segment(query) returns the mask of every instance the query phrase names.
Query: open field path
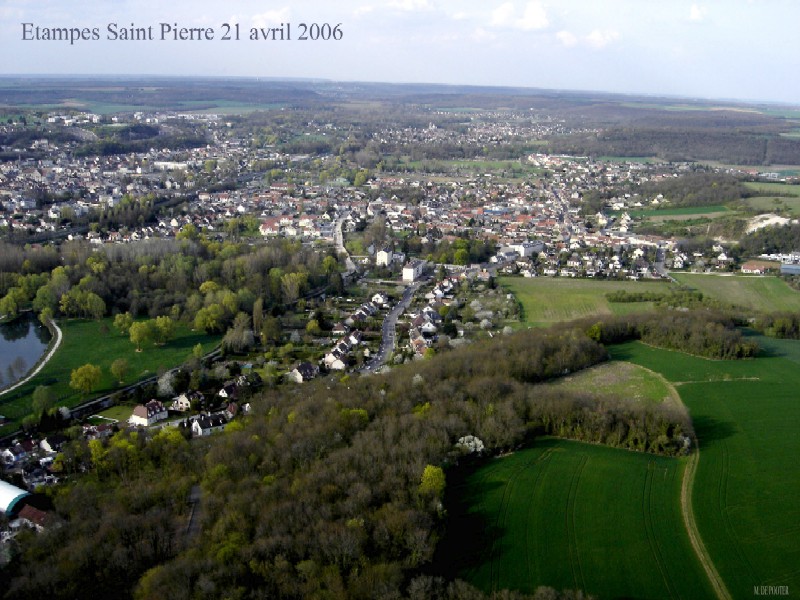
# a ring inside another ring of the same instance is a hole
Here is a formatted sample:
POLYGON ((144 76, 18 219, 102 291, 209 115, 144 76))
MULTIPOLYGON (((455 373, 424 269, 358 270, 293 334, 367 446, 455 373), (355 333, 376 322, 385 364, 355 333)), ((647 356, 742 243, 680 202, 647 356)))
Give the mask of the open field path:
MULTIPOLYGON (((681 511, 690 542, 714 590, 718 600, 733 600, 731 596, 715 567, 704 545, 695 521, 691 499, 695 476, 700 456, 700 451, 697 438, 693 436, 692 442, 696 449, 688 458, 681 485, 681 492, 680 497, 681 511)), ((679 394, 675 388, 675 384, 668 381, 660 373, 647 369, 656 377, 660 378, 671 392, 670 404, 680 408, 688 414, 688 410, 682 401, 679 394)))
POLYGON ((719 600, 733 600, 731 596, 715 567, 703 543, 696 525, 691 499, 695 475, 699 461, 699 447, 695 439, 696 450, 688 459, 682 483, 680 500, 682 513, 691 544, 719 600))

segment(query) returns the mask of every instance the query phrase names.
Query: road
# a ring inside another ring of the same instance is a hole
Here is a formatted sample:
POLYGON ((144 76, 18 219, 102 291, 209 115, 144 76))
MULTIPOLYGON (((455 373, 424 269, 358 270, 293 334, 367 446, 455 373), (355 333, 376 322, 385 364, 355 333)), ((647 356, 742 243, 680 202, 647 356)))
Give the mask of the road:
POLYGON ((400 300, 390 311, 383 321, 381 345, 377 353, 361 368, 359 372, 370 372, 375 370, 384 364, 395 347, 396 337, 396 324, 399 317, 409 306, 414 295, 423 282, 421 281, 413 284, 405 289, 400 300))
POLYGON ((356 266, 350 257, 349 254, 344 246, 343 239, 343 233, 342 228, 344 220, 344 217, 339 217, 336 222, 334 232, 334 240, 337 253, 346 255, 345 261, 346 271, 342 276, 346 280, 352 273, 356 271, 356 266))
POLYGON ((660 276, 673 282, 674 283, 678 282, 670 275, 665 266, 665 257, 666 251, 662 248, 658 248, 656 252, 656 260, 654 264, 654 269, 660 276))

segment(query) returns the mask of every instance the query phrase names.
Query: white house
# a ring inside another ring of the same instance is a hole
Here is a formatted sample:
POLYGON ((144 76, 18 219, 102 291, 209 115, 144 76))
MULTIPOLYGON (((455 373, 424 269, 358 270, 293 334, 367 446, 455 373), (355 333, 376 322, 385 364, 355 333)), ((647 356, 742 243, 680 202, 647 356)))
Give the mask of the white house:
POLYGON ((128 421, 131 426, 149 426, 168 417, 168 411, 160 401, 156 400, 151 400, 143 405, 137 405, 134 409, 132 414, 128 421))
POLYGON ((412 282, 417 281, 424 272, 425 262, 420 260, 411 260, 403 268, 403 276, 402 274, 403 281, 412 282))
POLYGON ((393 261, 394 256, 392 251, 388 248, 379 250, 376 254, 376 266, 389 266, 393 261))
POLYGON ((192 420, 192 434, 198 436, 206 436, 217 431, 221 431, 225 428, 226 422, 224 415, 217 413, 218 414, 204 415, 192 420))

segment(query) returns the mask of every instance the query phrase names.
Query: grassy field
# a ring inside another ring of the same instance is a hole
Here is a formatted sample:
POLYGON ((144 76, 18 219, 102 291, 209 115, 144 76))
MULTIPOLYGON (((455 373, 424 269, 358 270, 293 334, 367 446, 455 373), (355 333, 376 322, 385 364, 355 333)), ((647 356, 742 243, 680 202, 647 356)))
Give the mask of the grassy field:
POLYGON ((609 303, 604 294, 618 290, 664 292, 669 291, 670 284, 663 282, 613 281, 540 277, 542 278, 500 278, 500 284, 514 295, 523 307, 523 319, 528 326, 546 326, 559 322, 595 315, 622 314, 650 310, 653 303, 609 303))
POLYGON ((558 589, 581 589, 600 598, 707 598, 713 595, 686 535, 678 502, 684 461, 562 440, 542 439, 532 447, 503 458, 491 459, 464 479, 448 483, 448 533, 442 543, 441 561, 448 575, 459 576, 487 591, 509 588, 533 593, 537 586, 546 585, 558 589))
POLYGON ((778 213, 782 216, 791 217, 795 218, 800 216, 800 198, 792 197, 779 197, 781 198, 759 196, 749 198, 745 200, 746 204, 750 207, 762 213, 778 213))
POLYGON ((777 182, 745 182, 745 186, 765 196, 778 194, 796 197, 800 197, 800 185, 795 185, 777 182))
POLYGON ((715 299, 726 304, 730 304, 759 311, 800 311, 800 293, 792 289, 783 281, 776 277, 726 276, 685 273, 672 273, 673 277, 680 283, 702 292, 704 296, 715 299))
POLYGON ((622 164, 633 163, 651 163, 662 162, 657 157, 649 156, 651 157, 641 156, 598 156, 597 161, 601 162, 624 163, 622 164))
POLYGON ((646 404, 655 404, 663 402, 680 402, 674 395, 673 388, 667 384, 661 376, 643 367, 626 362, 612 361, 587 369, 566 377, 560 378, 551 383, 543 384, 559 389, 572 392, 586 392, 597 398, 627 399, 646 404))
POLYGON ((702 218, 713 218, 723 216, 730 214, 730 210, 721 205, 715 205, 713 206, 672 208, 658 209, 644 209, 627 211, 630 216, 636 218, 645 218, 649 221, 676 220, 682 220, 702 218))
POLYGON ((762 585, 785 586, 794 594, 800 587, 800 486, 800 473, 794 464, 800 451, 800 436, 796 436, 796 426, 800 421, 800 406, 796 391, 800 385, 800 342, 756 338, 767 349, 758 359, 746 361, 711 361, 633 343, 610 348, 614 357, 635 362, 659 372, 675 384, 692 417, 700 443, 700 456, 692 500, 699 530, 713 562, 734 598, 753 597, 753 587, 762 585))
POLYGON ((88 363, 102 367, 102 380, 92 396, 101 395, 117 389, 118 385, 110 373, 111 363, 118 358, 124 358, 129 361, 130 369, 124 383, 128 384, 155 375, 162 368, 171 368, 184 362, 199 342, 207 353, 218 343, 218 338, 190 330, 183 325, 179 325, 175 339, 160 348, 150 344, 145 345, 142 352, 137 352, 127 336, 122 336, 113 328, 111 318, 98 321, 74 320, 59 322, 64 337, 61 346, 54 356, 36 376, 20 388, 0 397, 0 412, 10 419, 10 423, 0 429, 0 433, 15 429, 23 417, 29 413, 32 391, 39 385, 51 385, 58 398, 58 405, 73 406, 81 402, 82 397, 69 386, 71 370, 88 363))

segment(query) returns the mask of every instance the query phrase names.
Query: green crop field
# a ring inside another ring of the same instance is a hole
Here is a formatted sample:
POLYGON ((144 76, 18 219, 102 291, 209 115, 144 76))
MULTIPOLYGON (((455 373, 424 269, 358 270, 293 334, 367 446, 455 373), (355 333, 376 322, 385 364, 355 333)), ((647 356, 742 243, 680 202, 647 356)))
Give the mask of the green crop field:
POLYGON ((537 278, 500 278, 500 284, 517 298, 523 308, 523 318, 528 326, 546 326, 556 323, 594 315, 622 314, 649 310, 653 307, 652 303, 609 303, 604 294, 620 290, 633 291, 669 292, 670 284, 663 282, 615 281, 541 277, 537 278))
POLYGON ((58 405, 73 406, 82 401, 79 393, 69 387, 71 371, 87 363, 101 366, 103 378, 93 396, 111 392, 119 386, 110 373, 111 363, 118 358, 125 358, 131 367, 124 383, 128 384, 157 374, 160 368, 172 368, 185 361, 196 344, 201 343, 205 352, 211 351, 220 339, 201 332, 192 331, 182 324, 178 326, 175 339, 160 347, 149 344, 144 345, 142 352, 137 352, 127 336, 122 336, 112 325, 112 318, 97 321, 79 320, 59 321, 63 336, 62 345, 51 359, 36 376, 27 383, 0 397, 0 412, 11 420, 0 431, 10 431, 18 427, 21 420, 30 410, 31 395, 38 385, 51 385, 58 398, 58 405))
POLYGON ((712 590, 693 552, 681 517, 679 497, 685 461, 562 440, 542 439, 528 449, 488 462, 462 480, 448 483, 448 532, 442 543, 441 559, 437 560, 450 575, 459 576, 487 591, 508 588, 530 592, 543 585, 558 589, 581 589, 600 598, 711 598, 712 590))
POLYGON ((745 361, 712 361, 632 343, 609 348, 614 357, 635 362, 659 372, 675 384, 692 417, 699 440, 700 452, 692 499, 698 529, 712 561, 734 599, 752 597, 754 586, 787 586, 791 594, 800 588, 800 473, 794 464, 800 452, 800 437, 796 433, 800 412, 797 390, 800 385, 800 342, 756 338, 766 350, 758 359, 745 361))
POLYGON ((800 292, 793 290, 782 280, 776 277, 730 276, 684 273, 672 273, 673 277, 680 283, 699 291, 706 297, 715 299, 725 304, 729 304, 758 311, 800 311, 800 292))

